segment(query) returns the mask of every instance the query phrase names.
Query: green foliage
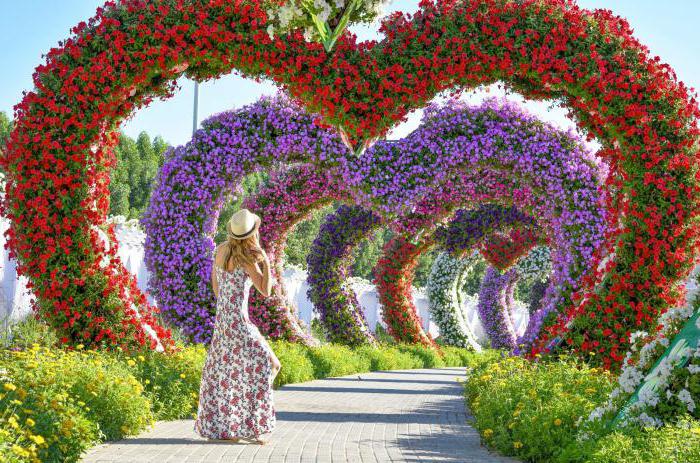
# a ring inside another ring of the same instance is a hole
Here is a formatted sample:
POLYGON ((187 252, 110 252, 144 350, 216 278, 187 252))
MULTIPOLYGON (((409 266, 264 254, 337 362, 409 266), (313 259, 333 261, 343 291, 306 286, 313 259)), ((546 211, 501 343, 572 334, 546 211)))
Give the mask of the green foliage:
POLYGON ((287 238, 285 249, 285 261, 291 264, 306 268, 306 258, 308 251, 317 235, 326 215, 330 214, 335 210, 335 206, 331 205, 313 212, 309 218, 296 225, 287 238))
POLYGON ((5 146, 6 142, 12 130, 13 123, 5 113, 0 111, 0 155, 4 154, 5 146))
POLYGON ((239 191, 233 194, 234 198, 226 203, 220 212, 217 224, 217 233, 214 240, 218 243, 225 241, 227 236, 226 225, 231 216, 240 209, 244 198, 257 190, 259 186, 267 180, 268 176, 266 172, 258 171, 260 172, 254 172, 244 177, 239 188, 239 191))
POLYGON ((122 133, 116 149, 117 165, 111 174, 110 193, 110 215, 122 215, 128 218, 139 218, 145 210, 150 197, 152 185, 157 173, 164 161, 164 154, 168 147, 162 138, 156 137, 152 142, 147 133, 143 132, 135 140, 122 133))
POLYGON ((314 366, 309 358, 308 353, 309 348, 303 345, 284 341, 272 341, 271 345, 282 366, 282 367, 275 380, 274 386, 279 387, 291 383, 296 383, 309 381, 315 378, 314 366))
POLYGON ((389 239, 390 233, 387 229, 383 228, 376 231, 376 232, 362 240, 359 244, 353 251, 354 261, 352 267, 352 276, 363 278, 371 281, 373 278, 373 269, 382 254, 384 246, 389 239))
POLYGON ((478 259, 476 263, 473 265, 472 269, 468 274, 464 276, 464 282, 462 289, 466 294, 473 295, 478 294, 483 277, 488 265, 484 259, 478 259))
POLYGON ((668 426, 658 429, 628 429, 624 431, 616 431, 597 440, 592 439, 573 443, 566 449, 558 460, 560 462, 605 463, 638 463, 642 462, 687 463, 700 461, 700 421, 689 421, 680 427, 668 426))
POLYGON ((445 361, 440 356, 436 349, 416 344, 415 345, 407 344, 399 344, 396 346, 399 351, 410 354, 420 359, 422 363, 421 368, 438 368, 445 367, 445 361))
POLYGON ((516 357, 509 357, 504 359, 495 359, 474 367, 468 375, 465 385, 466 400, 475 418, 475 425, 488 445, 507 455, 512 455, 527 461, 556 461, 566 446, 574 443, 578 434, 577 423, 580 417, 587 416, 596 406, 605 401, 613 386, 611 374, 565 359, 554 362, 533 362, 516 357))
POLYGON ((351 348, 345 346, 328 344, 308 349, 308 356, 313 365, 315 377, 320 378, 350 375, 355 373, 366 372, 370 370, 370 360, 356 354, 351 348))
POLYGON ((360 346, 354 351, 359 355, 370 360, 370 371, 391 370, 400 370, 407 369, 422 368, 423 364, 421 359, 409 353, 401 351, 394 347, 383 346, 380 348, 376 348, 369 346, 360 346))
POLYGON ((58 340, 55 331, 44 321, 40 320, 33 316, 29 316, 23 320, 16 322, 7 322, 6 328, 0 335, 0 346, 12 346, 17 348, 28 349, 34 345, 38 345, 48 347, 57 346, 58 340))

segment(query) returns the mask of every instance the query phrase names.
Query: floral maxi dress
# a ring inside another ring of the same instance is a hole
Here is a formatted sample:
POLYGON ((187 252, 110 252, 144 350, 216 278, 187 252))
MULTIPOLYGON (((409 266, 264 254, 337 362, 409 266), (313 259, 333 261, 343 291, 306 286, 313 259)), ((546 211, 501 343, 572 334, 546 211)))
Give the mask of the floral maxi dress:
POLYGON ((194 428, 203 437, 214 439, 253 438, 272 431, 275 424, 275 413, 273 405, 271 349, 256 326, 251 323, 248 316, 248 299, 251 283, 243 269, 239 269, 229 272, 216 266, 216 271, 219 288, 219 293, 214 331, 205 362, 200 389, 199 406, 194 428))

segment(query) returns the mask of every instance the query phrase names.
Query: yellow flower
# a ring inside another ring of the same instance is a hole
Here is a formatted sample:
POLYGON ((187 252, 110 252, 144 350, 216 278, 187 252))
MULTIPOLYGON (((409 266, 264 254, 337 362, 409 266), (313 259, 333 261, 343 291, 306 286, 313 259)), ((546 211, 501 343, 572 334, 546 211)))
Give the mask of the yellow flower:
POLYGON ((515 441, 513 444, 513 446, 515 449, 519 449, 523 447, 523 443, 519 441, 515 441))
POLYGON ((143 382, 146 384, 150 384, 150 380, 148 379, 147 379, 143 382))
POLYGON ((130 366, 135 366, 136 364, 136 362, 134 360, 130 359, 127 362, 127 364, 130 366))
POLYGON ((490 438, 493 434, 494 431, 491 429, 486 429, 483 434, 486 439, 490 438))
POLYGON ((78 344, 76 347, 77 350, 81 350, 84 349, 85 346, 82 344, 78 344))
POLYGON ((185 377, 186 379, 186 375, 183 373, 181 373, 180 376, 180 378, 184 379, 185 377))
POLYGON ((45 439, 40 435, 35 435, 30 437, 30 439, 34 441, 37 445, 42 445, 45 443, 45 439))
POLYGON ((562 424, 562 420, 558 418, 554 420, 554 425, 556 426, 560 426, 562 424))
POLYGON ((16 445, 16 444, 12 446, 12 452, 16 454, 17 456, 22 457, 29 457, 30 453, 29 452, 18 445, 16 445))
POLYGON ((143 362, 145 361, 145 357, 141 355, 140 355, 137 357, 139 361, 143 362))
POLYGON ((5 383, 4 385, 4 389, 8 391, 13 391, 17 389, 17 386, 11 383, 5 383))

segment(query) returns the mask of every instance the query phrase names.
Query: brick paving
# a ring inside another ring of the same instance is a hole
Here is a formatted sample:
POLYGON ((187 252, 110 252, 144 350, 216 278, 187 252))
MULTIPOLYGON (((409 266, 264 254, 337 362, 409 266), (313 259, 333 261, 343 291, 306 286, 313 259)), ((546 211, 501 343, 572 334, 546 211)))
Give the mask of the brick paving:
POLYGON ((494 454, 481 446, 478 433, 466 423, 469 417, 464 405, 461 385, 455 379, 463 376, 464 370, 460 368, 432 369, 367 373, 285 386, 275 392, 278 424, 275 431, 267 437, 268 442, 264 446, 210 442, 200 438, 193 432, 193 420, 158 422, 152 430, 137 437, 98 446, 85 455, 82 463, 221 463, 236 462, 313 463, 426 462, 503 463, 515 460, 494 454))

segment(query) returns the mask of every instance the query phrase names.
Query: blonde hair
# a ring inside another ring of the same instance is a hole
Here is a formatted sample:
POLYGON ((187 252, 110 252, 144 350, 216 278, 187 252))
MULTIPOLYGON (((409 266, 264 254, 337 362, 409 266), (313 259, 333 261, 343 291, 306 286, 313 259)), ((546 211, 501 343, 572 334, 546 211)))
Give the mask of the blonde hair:
POLYGON ((229 270, 255 264, 263 261, 263 254, 256 240, 257 230, 256 233, 245 239, 235 239, 229 235, 226 242, 223 245, 224 251, 222 256, 223 260, 221 267, 225 270, 229 270))

